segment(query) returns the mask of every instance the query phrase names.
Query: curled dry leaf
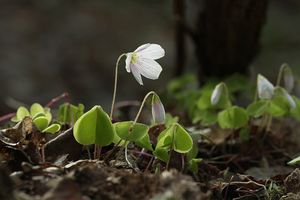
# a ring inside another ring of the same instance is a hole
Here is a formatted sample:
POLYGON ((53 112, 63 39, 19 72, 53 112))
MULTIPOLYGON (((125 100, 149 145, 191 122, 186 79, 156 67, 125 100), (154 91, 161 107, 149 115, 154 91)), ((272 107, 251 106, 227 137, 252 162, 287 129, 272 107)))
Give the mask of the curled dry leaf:
POLYGON ((26 136, 27 135, 32 133, 33 132, 33 128, 32 119, 29 117, 25 117, 21 122, 17 123, 14 127, 1 130, 0 135, 0 141, 1 141, 6 144, 11 146, 15 146, 19 144, 21 142, 25 140, 26 136))

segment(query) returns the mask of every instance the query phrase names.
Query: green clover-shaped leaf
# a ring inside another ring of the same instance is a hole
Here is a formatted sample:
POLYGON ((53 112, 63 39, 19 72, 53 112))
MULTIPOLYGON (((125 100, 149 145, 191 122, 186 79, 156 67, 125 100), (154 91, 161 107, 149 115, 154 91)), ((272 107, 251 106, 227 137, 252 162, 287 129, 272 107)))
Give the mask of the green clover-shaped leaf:
POLYGON ((105 113, 101 107, 102 106, 95 106, 80 117, 76 122, 74 126, 74 136, 77 142, 84 145, 96 144, 102 146, 106 146, 112 143, 115 133, 112 123, 109 117, 106 112, 105 113))

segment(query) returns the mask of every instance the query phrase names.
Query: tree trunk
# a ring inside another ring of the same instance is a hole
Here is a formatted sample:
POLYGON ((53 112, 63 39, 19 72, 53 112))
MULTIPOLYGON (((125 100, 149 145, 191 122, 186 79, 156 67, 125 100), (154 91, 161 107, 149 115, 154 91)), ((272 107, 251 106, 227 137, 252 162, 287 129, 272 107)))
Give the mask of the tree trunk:
POLYGON ((263 26, 265 22, 268 0, 203 0, 204 6, 198 17, 197 28, 193 38, 195 43, 197 56, 201 65, 201 69, 199 73, 199 79, 203 81, 203 77, 211 76, 222 77, 235 73, 235 72, 245 74, 247 73, 247 67, 259 51, 260 45, 259 40, 263 26))

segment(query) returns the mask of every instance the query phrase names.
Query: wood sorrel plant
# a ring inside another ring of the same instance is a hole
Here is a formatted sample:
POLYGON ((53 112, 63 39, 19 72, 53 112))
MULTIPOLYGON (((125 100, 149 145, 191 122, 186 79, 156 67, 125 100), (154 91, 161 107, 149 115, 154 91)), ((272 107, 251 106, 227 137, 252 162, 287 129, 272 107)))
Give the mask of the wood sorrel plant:
POLYGON ((68 103, 63 103, 65 104, 60 105, 58 111, 58 117, 57 115, 58 120, 61 124, 65 124, 74 125, 77 120, 82 116, 84 112, 84 108, 85 108, 83 104, 78 104, 78 106, 76 106, 72 104, 68 103))
POLYGON ((232 104, 230 100, 228 89, 225 83, 221 82, 215 88, 212 93, 211 98, 211 103, 212 105, 216 105, 219 103, 222 98, 225 109, 218 113, 217 120, 221 128, 237 129, 243 127, 247 124, 248 120, 248 116, 245 109, 237 106, 232 106, 232 104))
POLYGON ((287 64, 283 64, 280 69, 275 86, 264 77, 262 75, 258 75, 257 80, 257 91, 255 101, 248 106, 247 111, 250 116, 255 118, 262 117, 261 121, 260 130, 267 129, 265 130, 269 131, 271 126, 273 117, 279 117, 287 115, 292 114, 296 107, 296 97, 292 97, 289 93, 293 88, 294 83, 294 79, 291 70, 287 64), (284 82, 284 87, 281 87, 280 85, 282 78, 284 82))
MULTIPOLYGON (((144 149, 151 151, 154 151, 148 133, 150 126, 137 122, 145 105, 149 98, 151 101, 152 119, 154 124, 165 124, 165 109, 158 95, 153 91, 151 91, 145 95, 134 121, 123 121, 112 124, 115 100, 116 97, 118 69, 119 63, 122 57, 126 56, 125 65, 127 72, 131 72, 139 84, 143 86, 143 82, 141 76, 151 79, 157 79, 162 71, 161 67, 155 60, 164 56, 165 52, 158 44, 146 44, 139 47, 133 52, 122 54, 117 60, 115 72, 114 89, 111 109, 109 118, 100 106, 95 106, 89 111, 82 115, 77 121, 74 126, 74 136, 79 143, 84 145, 95 144, 94 157, 99 159, 101 147, 115 142, 114 148, 111 152, 118 146, 122 146, 120 153, 125 148, 125 158, 130 167, 132 166, 127 157, 127 145, 131 142, 144 149)), ((187 153, 193 148, 193 142, 191 137, 187 131, 182 126, 176 122, 168 125, 167 129, 159 136, 157 146, 154 153, 158 158, 168 163, 169 161, 165 156, 169 158, 171 153, 173 150, 183 154, 187 153)))
POLYGON ((126 56, 125 65, 126 70, 129 74, 131 72, 137 81, 140 85, 143 85, 142 76, 141 78, 142 74, 146 78, 154 80, 158 78, 162 70, 162 68, 155 60, 160 58, 164 56, 165 55, 165 51, 164 50, 160 45, 147 43, 138 47, 134 52, 132 52, 121 54, 117 60, 115 70, 115 76, 113 96, 111 110, 110 115, 111 119, 113 116, 115 101, 117 88, 118 78, 118 69, 119 63, 122 57, 126 56))
POLYGON ((22 106, 18 108, 16 114, 11 120, 13 122, 18 122, 22 121, 25 117, 30 117, 33 121, 33 123, 40 132, 47 133, 55 133, 59 131, 61 126, 57 123, 50 124, 52 120, 52 115, 50 111, 50 108, 45 108, 40 105, 41 104, 35 103, 31 105, 30 110, 29 112, 27 108, 26 108, 22 106))
MULTIPOLYGON (((143 102, 135 120, 132 123, 128 122, 121 124, 120 123, 113 126, 111 121, 113 117, 114 107, 115 103, 118 79, 118 71, 119 63, 122 57, 126 56, 125 64, 126 64, 125 68, 128 73, 132 72, 133 75, 140 85, 144 85, 141 76, 143 76, 149 79, 157 79, 162 71, 161 67, 155 60, 160 58, 164 56, 165 52, 160 45, 156 44, 148 44, 150 43, 139 46, 134 52, 125 53, 120 55, 117 60, 115 70, 114 88, 111 108, 110 115, 109 114, 110 119, 108 121, 106 114, 100 106, 96 106, 89 111, 85 114, 80 117, 74 126, 74 135, 77 141, 82 144, 95 144, 94 157, 97 158, 100 156, 100 149, 97 145, 104 146, 109 144, 120 137, 120 139, 124 139, 123 131, 119 131, 120 127, 124 127, 130 126, 130 134, 128 133, 126 137, 125 141, 128 139, 129 135, 135 139, 137 139, 133 133, 137 132, 139 135, 141 131, 135 131, 135 126, 138 118, 140 114, 142 108, 145 102, 145 99, 143 102), (116 129, 119 134, 114 133, 116 129)), ((150 92, 145 96, 148 96, 154 92, 150 92)), ((142 125, 138 126, 136 127, 142 127, 142 125)), ((142 129, 146 130, 144 126, 142 129)))
MULTIPOLYGON (((23 140, 26 138, 26 134, 29 133, 27 134, 35 135, 31 137, 35 139, 34 144, 40 152, 41 160, 43 162, 45 162, 44 147, 44 142, 42 141, 42 137, 38 137, 37 135, 41 133, 48 133, 52 134, 56 133, 61 129, 61 125, 57 123, 52 123, 51 125, 52 119, 52 115, 49 107, 44 107, 37 103, 35 103, 31 105, 30 109, 29 111, 26 107, 20 106, 17 110, 17 111, 15 115, 11 120, 13 122, 19 122, 14 127, 6 130, 11 130, 16 129, 16 132, 19 136, 20 134, 22 135, 21 140, 16 143, 17 144, 18 144, 23 140), (28 132, 24 134, 23 128, 24 130, 28 129, 29 130, 24 132, 28 132), (32 125, 34 125, 34 129, 27 127, 32 127, 32 125)), ((45 135, 41 134, 44 138, 45 135)))
POLYGON ((153 151, 153 150, 148 133, 149 129, 149 126, 139 123, 137 123, 139 117, 143 109, 148 98, 152 99, 151 103, 152 109, 152 116, 154 123, 155 121, 157 122, 164 123, 165 119, 165 111, 163 106, 158 95, 153 91, 149 91, 151 92, 147 93, 143 100, 138 112, 134 120, 135 121, 131 121, 119 122, 115 124, 115 128, 117 135, 118 138, 122 143, 125 147, 125 158, 130 167, 131 166, 132 166, 127 157, 127 147, 129 143, 129 142, 133 142, 139 146, 148 150, 153 151))

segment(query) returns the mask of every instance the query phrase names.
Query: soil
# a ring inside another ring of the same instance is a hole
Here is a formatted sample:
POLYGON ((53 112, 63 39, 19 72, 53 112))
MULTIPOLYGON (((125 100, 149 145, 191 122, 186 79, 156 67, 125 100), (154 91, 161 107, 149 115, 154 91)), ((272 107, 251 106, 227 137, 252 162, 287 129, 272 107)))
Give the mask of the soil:
MULTIPOLYGON (((35 130, 29 119, 25 119, 14 127, 2 130, 0 136, 1 165, 0 170, 0 199, 10 200, 57 200, 64 199, 68 200, 111 199, 115 200, 128 199, 149 199, 154 200, 177 199, 189 200, 200 199, 232 199, 236 200, 267 199, 300 199, 300 169, 285 165, 290 159, 300 151, 297 138, 297 124, 292 121, 275 121, 272 132, 259 131, 258 126, 252 126, 249 140, 241 140, 237 132, 228 131, 212 128, 208 139, 201 138, 198 142, 199 150, 198 157, 203 159, 198 168, 198 173, 187 170, 186 160, 173 151, 168 168, 165 163, 152 159, 151 152, 143 151, 133 145, 129 145, 128 156, 132 166, 128 165, 124 157, 124 149, 111 146, 103 148, 99 159, 90 159, 94 146, 85 147, 80 145, 74 140, 72 128, 64 127, 62 132, 58 136, 52 135, 44 135, 35 130), (44 149, 45 161, 43 161, 41 149, 44 149), (284 126, 278 124, 289 124, 284 126)), ((151 137, 153 142, 162 127, 151 129, 151 137)))

